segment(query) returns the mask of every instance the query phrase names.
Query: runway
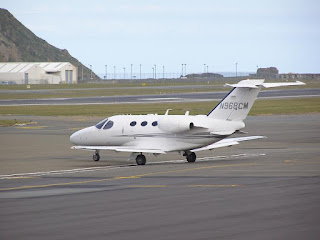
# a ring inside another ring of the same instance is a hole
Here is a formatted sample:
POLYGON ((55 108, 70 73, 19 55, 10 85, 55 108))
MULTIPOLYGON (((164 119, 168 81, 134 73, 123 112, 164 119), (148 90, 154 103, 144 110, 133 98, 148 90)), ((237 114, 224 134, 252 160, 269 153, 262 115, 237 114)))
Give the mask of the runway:
POLYGON ((39 123, 34 126, 1 128, 0 185, 0 239, 151 239, 318 239, 320 232, 318 225, 320 218, 320 164, 319 153, 320 129, 319 114, 248 117, 245 130, 251 135, 265 135, 267 139, 247 142, 231 147, 198 153, 198 161, 192 164, 186 162, 183 157, 173 153, 156 157, 147 154, 147 165, 139 166, 127 161, 128 154, 106 152, 102 152, 100 162, 92 162, 90 152, 70 150, 69 135, 77 129, 96 123, 99 118, 53 117, 31 117, 39 123))
MULTIPOLYGON (((55 98, 23 99, 12 99, 0 100, 0 106, 13 106, 36 105, 73 105, 96 104, 118 104, 141 103, 175 102, 190 102, 220 100, 227 94, 227 91, 216 91, 212 92, 206 92, 184 93, 165 94, 149 95, 139 95, 117 96, 104 96, 88 97, 66 98, 55 98)), ((268 98, 288 98, 305 97, 320 96, 320 89, 315 88, 311 89, 295 89, 273 90, 264 90, 259 93, 259 99, 268 98)))

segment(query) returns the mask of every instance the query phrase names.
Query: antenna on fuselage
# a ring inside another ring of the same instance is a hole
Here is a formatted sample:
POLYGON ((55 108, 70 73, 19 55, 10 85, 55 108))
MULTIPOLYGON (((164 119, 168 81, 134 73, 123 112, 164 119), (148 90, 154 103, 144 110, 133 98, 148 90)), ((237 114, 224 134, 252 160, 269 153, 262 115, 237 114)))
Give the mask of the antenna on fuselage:
POLYGON ((166 113, 164 114, 167 115, 168 115, 169 111, 173 109, 167 109, 166 113))

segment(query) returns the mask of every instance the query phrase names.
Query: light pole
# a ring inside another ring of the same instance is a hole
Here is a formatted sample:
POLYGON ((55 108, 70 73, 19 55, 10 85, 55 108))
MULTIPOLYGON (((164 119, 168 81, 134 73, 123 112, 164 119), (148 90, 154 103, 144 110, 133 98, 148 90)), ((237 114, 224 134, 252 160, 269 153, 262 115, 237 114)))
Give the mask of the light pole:
POLYGON ((92 79, 92 65, 90 65, 90 79, 92 79))
POLYGON ((208 73, 208 65, 207 67, 207 75, 208 73))
POLYGON ((123 69, 124 71, 124 75, 123 79, 125 79, 125 66, 123 69))
POLYGON ((141 78, 141 68, 142 64, 140 64, 140 80, 141 78))
POLYGON ((108 66, 106 64, 106 79, 108 79, 108 66))
POLYGON ((206 64, 204 64, 204 74, 206 71, 206 64))
POLYGON ((153 74, 152 78, 154 78, 154 67, 151 69, 153 70, 153 74))
POLYGON ((163 65, 163 80, 165 77, 164 78, 165 72, 164 74, 165 71, 165 67, 163 65))
POLYGON ((132 78, 132 70, 133 64, 131 64, 131 80, 132 78))
POLYGON ((156 78, 156 64, 154 64, 155 70, 154 69, 155 80, 156 78))
POLYGON ((83 79, 83 63, 82 65, 82 81, 83 79))
POLYGON ((185 64, 182 64, 182 72, 181 77, 183 77, 183 65, 185 64))
POLYGON ((236 78, 237 76, 237 67, 238 63, 236 63, 236 78))
POLYGON ((116 79, 116 66, 114 66, 114 79, 116 79))

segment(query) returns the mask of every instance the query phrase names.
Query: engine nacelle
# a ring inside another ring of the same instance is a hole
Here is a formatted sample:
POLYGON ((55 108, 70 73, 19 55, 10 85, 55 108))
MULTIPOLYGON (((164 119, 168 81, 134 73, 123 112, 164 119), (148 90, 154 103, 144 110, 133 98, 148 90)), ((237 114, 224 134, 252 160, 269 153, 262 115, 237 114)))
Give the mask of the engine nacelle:
POLYGON ((188 119, 178 118, 177 118, 173 116, 168 116, 161 118, 158 122, 158 126, 161 130, 166 132, 175 133, 184 132, 190 130, 194 128, 194 126, 193 122, 188 119))

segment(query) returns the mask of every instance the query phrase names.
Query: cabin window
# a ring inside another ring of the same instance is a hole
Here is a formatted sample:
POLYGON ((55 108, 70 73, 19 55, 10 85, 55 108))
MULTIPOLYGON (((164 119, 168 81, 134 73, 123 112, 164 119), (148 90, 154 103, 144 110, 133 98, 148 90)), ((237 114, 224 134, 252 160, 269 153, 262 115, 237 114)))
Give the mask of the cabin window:
POLYGON ((130 126, 134 126, 138 123, 136 121, 132 121, 130 124, 130 126))
POLYGON ((101 129, 102 127, 108 119, 109 118, 102 120, 102 121, 95 125, 97 129, 101 129))
POLYGON ((157 126, 158 124, 157 120, 156 122, 155 120, 152 124, 152 126, 157 126))
POLYGON ((112 127, 114 123, 114 122, 110 120, 110 121, 107 122, 103 129, 108 129, 112 128, 112 127))
POLYGON ((147 121, 143 121, 141 124, 141 126, 146 126, 147 125, 147 121))

